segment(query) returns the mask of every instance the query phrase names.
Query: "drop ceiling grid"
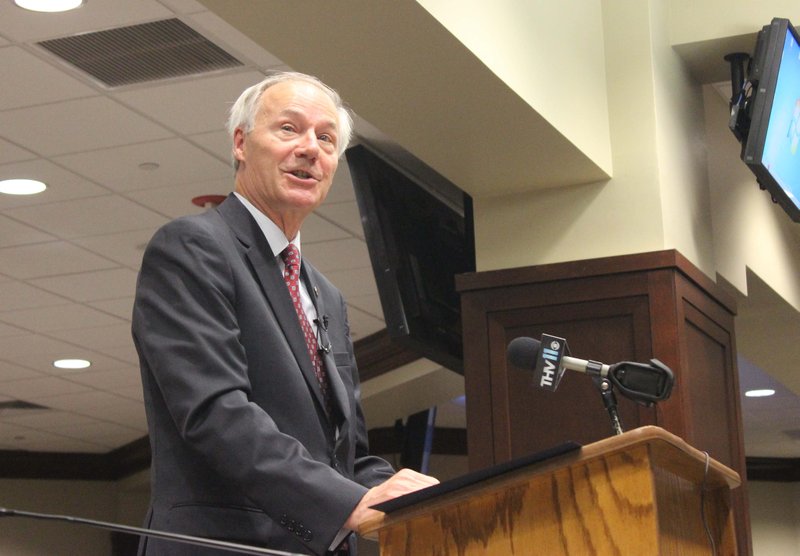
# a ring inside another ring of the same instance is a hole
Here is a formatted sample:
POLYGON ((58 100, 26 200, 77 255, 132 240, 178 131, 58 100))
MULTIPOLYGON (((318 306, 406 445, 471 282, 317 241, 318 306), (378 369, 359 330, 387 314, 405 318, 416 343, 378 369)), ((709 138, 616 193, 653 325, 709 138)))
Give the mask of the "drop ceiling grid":
MULTIPOLYGON (((43 195, 24 199, 0 198, 0 400, 13 398, 5 391, 27 396, 56 409, 24 419, 0 412, 0 448, 103 453, 146 434, 135 352, 127 335, 132 304, 132 276, 139 268, 143 247, 161 221, 203 210, 188 203, 197 194, 230 192, 232 185, 227 134, 223 130, 226 107, 240 89, 260 79, 261 69, 281 63, 228 27, 194 0, 91 0, 78 12, 56 17, 35 17, 3 1, 0 6, 0 53, 0 72, 13 71, 18 89, 0 91, 0 178, 29 173, 54 185, 43 195), (177 16, 196 23, 258 63, 242 71, 109 92, 79 78, 75 72, 36 52, 33 41, 177 16), (86 354, 95 363, 88 371, 65 372, 52 368, 51 359, 66 352, 86 354), (149 173, 138 167, 141 162, 158 162, 161 168, 149 173)), ((350 299, 350 318, 356 338, 383 327, 382 314, 346 163, 342 159, 330 197, 304 229, 304 252, 350 299)), ((781 433, 771 412, 744 399, 743 410, 753 425, 745 429, 748 446, 796 455, 797 447, 781 433)), ((453 424, 463 424, 463 409, 453 424)))
MULTIPOLYGON (((135 280, 145 245, 157 227, 171 218, 204 211, 188 201, 203 194, 228 194, 233 188, 229 141, 223 126, 230 103, 243 88, 261 79, 261 73, 253 70, 106 92, 34 50, 29 43, 0 48, 0 69, 16 69, 17 87, 0 93, 0 178, 30 176, 50 184, 44 194, 31 197, 0 197, 0 399, 24 399, 54 409, 25 417, 0 413, 0 449, 104 452, 146 434, 138 365, 129 330, 135 280), (51 366, 53 358, 70 355, 94 361, 89 371, 64 373, 51 366), (159 164, 157 169, 148 171, 139 166, 146 162, 159 164)), ((357 302, 349 312, 355 338, 383 329, 382 314, 376 309, 377 291, 372 278, 348 170, 343 158, 328 200, 304 227, 304 247, 308 258, 335 274, 334 278, 357 302)), ((70 29, 88 31, 103 27, 109 10, 116 10, 124 24, 138 23, 133 11, 112 0, 95 0, 90 8, 100 14, 92 21, 34 29, 27 35, 17 34, 13 40, 28 42, 67 35, 70 29)), ((207 28, 222 31, 224 27, 195 3, 177 3, 207 28)), ((6 35, 22 15, 0 4, 0 33, 6 35)), ((150 16, 167 16, 155 2, 143 2, 142 9, 150 16)), ((252 44, 238 36, 231 37, 237 47, 254 52, 252 44)), ((269 65, 280 62, 268 55, 258 56, 269 65)))

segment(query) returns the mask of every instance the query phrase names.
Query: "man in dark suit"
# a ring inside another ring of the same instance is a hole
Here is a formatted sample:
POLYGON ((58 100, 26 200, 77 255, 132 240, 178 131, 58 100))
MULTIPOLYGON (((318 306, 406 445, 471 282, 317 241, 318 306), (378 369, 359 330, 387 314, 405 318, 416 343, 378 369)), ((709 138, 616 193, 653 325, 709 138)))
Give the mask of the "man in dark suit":
MULTIPOLYGON (((152 452, 152 495, 147 527, 302 553, 354 553, 347 536, 366 520, 379 514, 370 505, 434 484, 437 480, 406 469, 396 473, 387 462, 368 454, 367 435, 360 404, 359 381, 342 294, 304 259, 297 274, 301 223, 324 199, 351 132, 352 120, 335 92, 311 76, 281 72, 246 90, 231 110, 229 128, 233 141, 236 191, 214 210, 170 222, 155 234, 143 257, 133 314, 133 333, 140 360, 152 452)), ((144 539, 139 548, 142 554, 224 554, 170 542, 144 539)))

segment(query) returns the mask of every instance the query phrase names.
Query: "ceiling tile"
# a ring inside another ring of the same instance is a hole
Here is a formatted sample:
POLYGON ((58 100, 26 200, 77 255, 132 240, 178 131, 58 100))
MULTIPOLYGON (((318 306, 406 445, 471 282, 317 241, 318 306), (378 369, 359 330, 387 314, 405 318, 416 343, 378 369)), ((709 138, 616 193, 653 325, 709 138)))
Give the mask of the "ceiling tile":
POLYGON ((54 305, 66 304, 70 301, 60 296, 52 294, 22 282, 14 281, 9 281, 3 283, 0 287, 0 313, 11 310, 23 309, 54 305))
POLYGON ((352 179, 347 164, 343 155, 339 161, 338 168, 334 176, 334 180, 327 196, 325 202, 332 204, 344 202, 355 201, 355 193, 352 184, 352 179))
POLYGON ((87 386, 82 384, 67 381, 57 377, 38 377, 36 378, 13 381, 9 381, 0 383, 0 392, 4 395, 10 396, 17 400, 29 401, 37 400, 40 405, 47 405, 41 401, 50 396, 68 394, 85 391, 91 389, 87 386))
POLYGON ((44 376, 44 375, 33 370, 12 362, 0 360, 0 382, 35 378, 44 376))
POLYGON ((251 62, 261 69, 290 69, 280 60, 215 14, 208 11, 204 11, 188 17, 188 20, 197 31, 214 42, 244 63, 251 62))
POLYGON ((383 321, 376 318, 353 307, 348 309, 348 317, 351 331, 351 335, 354 341, 379 331, 385 329, 385 325, 383 321))
POLYGON ((23 335, 29 333, 22 329, 15 327, 2 323, 0 323, 0 337, 6 337, 23 335))
POLYGON ((95 420, 89 417, 68 412, 47 409, 45 410, 35 410, 17 411, 13 416, 7 416, 0 413, 0 421, 20 426, 45 429, 51 432, 58 432, 59 429, 75 427, 89 423, 95 422, 95 420))
POLYGON ((115 403, 111 405, 94 405, 85 407, 81 412, 99 419, 123 425, 140 430, 145 435, 147 431, 147 424, 144 406, 142 402, 114 395, 115 403))
POLYGON ((351 200, 350 202, 330 203, 323 203, 316 211, 330 221, 357 237, 364 239, 363 226, 362 226, 360 213, 356 202, 351 200))
POLYGON ((87 304, 101 311, 112 314, 123 319, 131 319, 134 298, 133 296, 128 297, 90 302, 87 304))
POLYGON ((312 213, 304 220, 301 233, 303 248, 313 243, 349 238, 352 237, 350 233, 316 214, 312 213))
POLYGON ((81 177, 46 160, 39 159, 0 165, 0 179, 25 178, 37 179, 47 184, 47 189, 41 193, 34 195, 0 195, 0 210, 16 207, 50 203, 99 195, 108 194, 109 190, 92 183, 81 177))
POLYGON ((113 94, 113 96, 125 104, 149 116, 170 129, 182 134, 191 134, 224 129, 228 111, 232 104, 243 90, 263 79, 263 75, 257 72, 247 71, 219 76, 198 78, 193 80, 154 86, 113 94))
POLYGON ((84 438, 94 443, 102 444, 109 447, 118 447, 129 443, 142 437, 142 430, 128 427, 114 423, 106 422, 98 420, 93 421, 82 425, 65 428, 54 431, 65 436, 76 438, 84 438))
POLYGON ((94 453, 103 453, 108 451, 108 447, 103 445, 27 428, 20 433, 15 433, 10 437, 5 434, 6 424, 0 424, 0 450, 21 450, 35 452, 94 453))
POLYGON ((113 262, 63 241, 58 241, 39 244, 4 248, 0 248, 0 258, 3 262, 3 273, 14 278, 24 279, 110 268, 119 266, 113 262))
POLYGON ((141 384, 136 386, 115 387, 113 391, 118 395, 133 400, 143 403, 144 401, 144 396, 141 384))
MULTIPOLYGON (((50 335, 56 338, 75 345, 84 347, 100 352, 114 355, 125 350, 134 350, 130 321, 121 322, 117 321, 117 323, 99 327, 72 328, 64 330, 51 332, 50 335)), ((70 377, 78 376, 82 373, 71 373, 70 377)))
POLYGON ((48 241, 55 239, 55 237, 24 224, 20 223, 0 214, 0 247, 3 247, 48 241))
POLYGON ((96 418, 104 409, 112 407, 123 402, 134 403, 113 394, 94 390, 86 390, 80 392, 48 397, 47 402, 47 406, 53 409, 72 412, 82 415, 96 418))
POLYGON ((96 91, 74 78, 70 76, 19 47, 0 48, 0 75, 13 76, 14 87, 7 86, 0 88, 0 110, 2 110, 96 95, 96 91))
POLYGON ((154 226, 152 229, 145 229, 113 234, 74 239, 73 242, 92 252, 129 267, 138 269, 145 248, 156 230, 154 226))
POLYGON ((36 158, 36 155, 30 151, 17 146, 10 142, 0 138, 0 164, 5 164, 11 162, 21 161, 36 158))
POLYGON ((158 227, 167 222, 166 218, 133 202, 118 196, 106 195, 98 197, 68 201, 57 204, 37 205, 6 210, 6 214, 20 221, 40 227, 46 231, 67 239, 158 227))
MULTIPOLYGON (((35 286, 78 302, 101 300, 130 296, 135 292, 137 273, 127 268, 120 268, 86 273, 71 274, 64 276, 50 277, 31 280, 30 283, 35 286)), ((4 306, 0 303, 0 311, 4 310, 4 306)))
POLYGON ((73 374, 68 377, 68 380, 90 386, 94 389, 108 391, 116 393, 119 388, 135 387, 142 390, 140 370, 135 366, 130 366, 122 369, 107 371, 89 371, 73 374))
POLYGON ((54 158, 56 162, 113 190, 123 192, 142 189, 172 186, 200 181, 225 178, 232 183, 232 171, 228 165, 183 139, 175 138, 70 155, 54 158), (158 164, 158 168, 150 170, 138 167, 144 163, 158 164))
POLYGON ((232 161, 232 141, 226 130, 219 130, 200 134, 195 134, 187 137, 188 140, 198 145, 213 155, 227 162, 232 180, 233 172, 232 161))
POLYGON ((354 307, 374 317, 384 321, 384 317, 379 295, 376 293, 371 295, 365 295, 346 297, 348 307, 354 307))
POLYGON ((0 312, 0 321, 29 330, 44 331, 44 332, 70 329, 79 327, 86 328, 118 324, 121 320, 86 306, 72 303, 72 304, 0 312))
POLYGON ((203 213, 206 209, 193 204, 191 199, 204 195, 227 195, 233 188, 233 181, 231 177, 226 177, 210 181, 198 181, 191 183, 127 192, 127 197, 155 211, 173 218, 189 214, 203 213))
POLYGON ((0 128, 6 138, 10 138, 27 149, 45 156, 60 155, 171 137, 170 132, 133 111, 110 99, 103 97, 94 97, 0 112, 0 128))
POLYGON ((326 277, 340 289, 345 298, 349 302, 357 297, 370 295, 377 296, 378 292, 375 282, 374 275, 371 266, 352 269, 326 272, 326 277))
POLYGON ((58 38, 75 34, 133 24, 173 16, 172 12, 154 0, 138 0, 134 3, 127 0, 92 0, 85 3, 80 9, 61 13, 56 18, 51 14, 34 12, 19 8, 11 2, 0 2, 0 21, 4 21, 3 30, 7 32, 10 38, 20 41, 42 40, 52 38, 58 38))
POLYGON ((70 357, 76 354, 76 348, 65 342, 38 334, 29 333, 23 336, 11 338, 0 338, 0 357, 7 362, 22 364, 26 367, 41 370, 34 361, 35 357, 40 356, 46 358, 48 369, 44 370, 49 374, 53 374, 48 371, 53 359, 57 357, 70 357))
POLYGON ((365 268, 370 266, 366 243, 358 239, 344 239, 342 240, 328 241, 303 245, 303 256, 308 258, 312 264, 324 273, 347 269, 365 268))

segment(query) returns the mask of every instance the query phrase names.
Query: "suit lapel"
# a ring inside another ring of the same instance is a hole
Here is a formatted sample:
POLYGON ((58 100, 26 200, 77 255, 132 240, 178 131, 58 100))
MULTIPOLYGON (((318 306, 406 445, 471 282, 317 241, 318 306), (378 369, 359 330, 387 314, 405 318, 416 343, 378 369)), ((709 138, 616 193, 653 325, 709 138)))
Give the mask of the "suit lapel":
POLYGON ((266 239, 247 209, 232 194, 216 209, 235 234, 245 249, 245 254, 253 269, 269 304, 294 355, 297 363, 307 383, 320 405, 324 407, 323 396, 311 361, 309 357, 303 333, 290 296, 279 267, 266 239))
MULTIPOLYGON (((333 348, 327 352, 322 354, 322 362, 328 375, 332 401, 339 409, 344 421, 350 420, 350 407, 348 401, 348 394, 339 373, 333 354, 333 348)), ((320 320, 325 320, 327 314, 325 306, 325 299, 320 293, 320 289, 317 283, 317 278, 318 273, 313 266, 303 261, 302 268, 302 278, 311 297, 320 320)), ((322 335, 327 339, 327 331, 322 335)))

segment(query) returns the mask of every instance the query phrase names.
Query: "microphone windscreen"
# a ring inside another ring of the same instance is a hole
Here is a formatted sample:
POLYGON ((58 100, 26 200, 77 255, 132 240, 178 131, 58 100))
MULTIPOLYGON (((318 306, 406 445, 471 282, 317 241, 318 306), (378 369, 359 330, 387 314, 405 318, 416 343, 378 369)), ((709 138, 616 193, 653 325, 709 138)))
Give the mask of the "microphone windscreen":
POLYGON ((514 365, 523 369, 534 369, 536 366, 537 356, 541 345, 538 340, 528 337, 519 337, 512 340, 507 347, 507 357, 514 365))

